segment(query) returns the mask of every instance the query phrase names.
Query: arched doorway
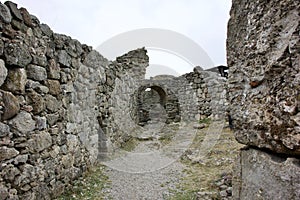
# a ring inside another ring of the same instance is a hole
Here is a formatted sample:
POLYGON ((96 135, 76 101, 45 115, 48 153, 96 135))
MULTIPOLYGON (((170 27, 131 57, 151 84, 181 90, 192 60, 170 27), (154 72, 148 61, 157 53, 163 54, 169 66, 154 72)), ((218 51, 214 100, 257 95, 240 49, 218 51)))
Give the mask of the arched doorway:
POLYGON ((171 91, 160 86, 156 85, 152 85, 148 84, 140 87, 137 91, 136 95, 136 123, 141 126, 143 126, 150 123, 154 123, 163 122, 168 124, 174 122, 180 122, 180 110, 179 106, 178 99, 175 94, 171 91))

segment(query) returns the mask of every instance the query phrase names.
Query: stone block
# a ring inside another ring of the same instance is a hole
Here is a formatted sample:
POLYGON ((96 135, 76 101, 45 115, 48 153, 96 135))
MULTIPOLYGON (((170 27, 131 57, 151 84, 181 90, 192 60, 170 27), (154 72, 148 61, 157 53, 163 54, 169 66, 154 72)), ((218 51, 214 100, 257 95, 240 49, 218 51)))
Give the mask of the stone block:
POLYGON ((9 121, 9 124, 14 130, 23 134, 26 134, 34 130, 35 129, 35 125, 36 123, 32 118, 29 112, 21 111, 18 115, 9 121))
POLYGON ((49 147, 52 145, 52 140, 51 136, 48 132, 44 131, 42 131, 37 134, 34 134, 30 140, 28 141, 31 152, 40 152, 49 147))
POLYGON ((40 66, 29 64, 31 65, 28 65, 26 69, 27 71, 27 77, 34 80, 38 81, 42 81, 46 79, 47 79, 47 74, 46 69, 40 66))
POLYGON ((68 56, 68 54, 65 50, 61 50, 57 52, 58 56, 57 55, 58 59, 58 62, 62 65, 66 67, 70 67, 71 65, 71 58, 69 54, 68 56))
POLYGON ((11 92, 15 94, 24 94, 25 92, 25 87, 27 79, 26 71, 22 68, 13 68, 8 70, 8 74, 4 83, 2 86, 3 89, 11 92))
POLYGON ((1 20, 2 20, 6 23, 10 23, 12 19, 12 17, 8 7, 4 4, 0 3, 0 16, 1 20))
POLYGON ((36 129, 39 130, 43 130, 47 128, 47 118, 45 117, 36 117, 36 129))
POLYGON ((33 27, 33 23, 30 15, 26 9, 24 8, 20 8, 20 11, 23 18, 24 23, 28 26, 31 27, 33 27))
POLYGON ((14 3, 10 1, 6 1, 5 4, 10 10, 13 16, 18 20, 22 21, 23 19, 20 11, 17 7, 17 4, 14 3))
POLYGON ((0 196, 2 199, 6 199, 9 195, 8 188, 1 184, 0 187, 0 196))
POLYGON ((49 93, 52 95, 56 96, 60 94, 61 93, 61 89, 60 84, 58 80, 47 80, 45 83, 46 85, 49 89, 49 93))
POLYGON ((9 134, 10 130, 9 126, 5 124, 0 122, 0 137, 4 137, 8 135, 9 134))
POLYGON ((23 68, 27 66, 32 60, 31 53, 30 55, 29 49, 25 44, 21 43, 10 43, 5 45, 4 52, 6 64, 13 66, 17 66, 23 68))
POLYGON ((28 101, 27 102, 31 105, 33 109, 33 113, 36 114, 38 114, 42 112, 45 108, 45 103, 42 96, 36 92, 32 90, 33 91, 28 92, 27 97, 28 97, 28 101))
POLYGON ((1 115, 1 120, 5 120, 9 119, 13 117, 19 112, 20 108, 19 102, 17 97, 15 97, 12 93, 3 91, 0 93, 2 93, 3 107, 4 107, 2 117, 1 115))
POLYGON ((58 111, 59 108, 61 104, 60 103, 56 98, 51 95, 46 95, 45 100, 46 107, 49 111, 54 112, 58 111))
POLYGON ((0 161, 7 160, 12 158, 18 155, 19 153, 16 149, 12 148, 9 148, 5 146, 1 146, 3 147, 0 147, 0 161))
POLYGON ((49 65, 47 65, 47 67, 48 77, 52 79, 56 79, 59 80, 60 78, 60 68, 59 66, 54 59, 50 59, 49 61, 49 65))
POLYGON ((300 199, 300 160, 296 158, 277 155, 264 152, 260 150, 251 149, 240 150, 240 155, 235 165, 233 180, 233 199, 238 200, 246 200, 269 199, 275 200, 292 199, 300 199))

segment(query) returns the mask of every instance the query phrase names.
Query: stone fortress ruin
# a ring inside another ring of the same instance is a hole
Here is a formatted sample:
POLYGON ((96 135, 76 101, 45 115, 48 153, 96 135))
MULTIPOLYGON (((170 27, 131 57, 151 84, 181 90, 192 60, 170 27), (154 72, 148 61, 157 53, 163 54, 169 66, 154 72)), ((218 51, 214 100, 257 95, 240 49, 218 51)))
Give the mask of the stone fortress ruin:
POLYGON ((144 48, 131 51, 113 61, 109 61, 92 48, 64 35, 55 33, 24 8, 19 8, 12 2, 0 3, 0 175, 0 199, 52 199, 63 193, 64 189, 112 149, 120 146, 130 138, 130 130, 137 126, 145 126, 159 119, 166 123, 195 121, 209 117, 216 119, 224 119, 226 111, 230 112, 236 139, 248 147, 241 150, 235 171, 233 197, 237 199, 300 199, 300 166, 299 157, 300 147, 299 126, 300 94, 299 19, 300 7, 297 1, 287 0, 249 2, 244 0, 234 0, 228 25, 227 53, 229 71, 227 80, 215 73, 196 67, 193 72, 177 77, 163 75, 148 79, 144 79, 149 60, 144 48))

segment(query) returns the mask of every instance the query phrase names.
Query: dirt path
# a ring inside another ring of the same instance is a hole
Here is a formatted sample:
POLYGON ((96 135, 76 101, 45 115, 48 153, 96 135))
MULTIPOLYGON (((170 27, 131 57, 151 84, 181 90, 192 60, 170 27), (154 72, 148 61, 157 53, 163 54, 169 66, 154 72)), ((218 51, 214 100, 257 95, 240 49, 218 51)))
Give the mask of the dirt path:
POLYGON ((139 135, 140 140, 138 140, 134 149, 130 152, 124 152, 110 160, 102 163, 103 165, 108 166, 108 168, 105 173, 111 181, 111 189, 108 189, 111 199, 133 199, 131 200, 140 199, 167 199, 170 195, 170 191, 176 190, 176 186, 183 176, 184 165, 177 160, 191 144, 196 132, 191 130, 191 125, 178 125, 178 126, 168 127, 167 127, 160 133, 146 130, 153 130, 150 126, 139 135), (165 134, 173 138, 165 142, 165 134))
POLYGON ((234 140, 232 132, 228 129, 223 129, 221 124, 210 124, 210 127, 199 130, 193 128, 194 124, 182 124, 176 127, 166 127, 161 134, 145 132, 129 151, 122 151, 115 155, 109 160, 102 163, 103 166, 97 168, 81 180, 77 190, 71 192, 68 198, 60 198, 63 199, 98 199, 129 200, 158 200, 169 199, 173 200, 190 199, 218 199, 229 200, 231 195, 231 178, 232 166, 237 153, 237 149, 241 146, 234 140))
POLYGON ((165 199, 170 196, 170 190, 176 190, 176 185, 182 177, 183 171, 182 173, 183 165, 178 162, 174 162, 165 168, 152 172, 139 173, 135 174, 126 172, 121 172, 116 170, 110 169, 106 170, 105 174, 108 175, 111 182, 111 188, 104 192, 108 194, 105 199, 128 200, 139 200, 141 199, 146 200, 150 200, 157 199, 155 200, 165 199))

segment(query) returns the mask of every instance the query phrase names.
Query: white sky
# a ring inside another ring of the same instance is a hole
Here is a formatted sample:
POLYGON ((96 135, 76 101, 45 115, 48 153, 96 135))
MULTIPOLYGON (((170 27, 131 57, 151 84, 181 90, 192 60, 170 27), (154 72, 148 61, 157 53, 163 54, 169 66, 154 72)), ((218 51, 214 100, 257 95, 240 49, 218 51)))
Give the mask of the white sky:
MULTIPOLYGON (((196 42, 200 46, 202 47, 212 60, 215 65, 226 65, 226 36, 227 22, 229 18, 229 12, 231 4, 231 0, 84 0, 23 0, 11 0, 18 4, 18 8, 25 7, 32 14, 36 15, 42 23, 47 23, 54 32, 65 34, 84 43, 94 47, 95 49, 105 41, 118 34, 136 29, 147 28, 157 28, 171 30, 182 34, 196 42)), ((158 58, 154 63, 160 62, 158 58)), ((5 1, 1 0, 2 4, 5 1)))

